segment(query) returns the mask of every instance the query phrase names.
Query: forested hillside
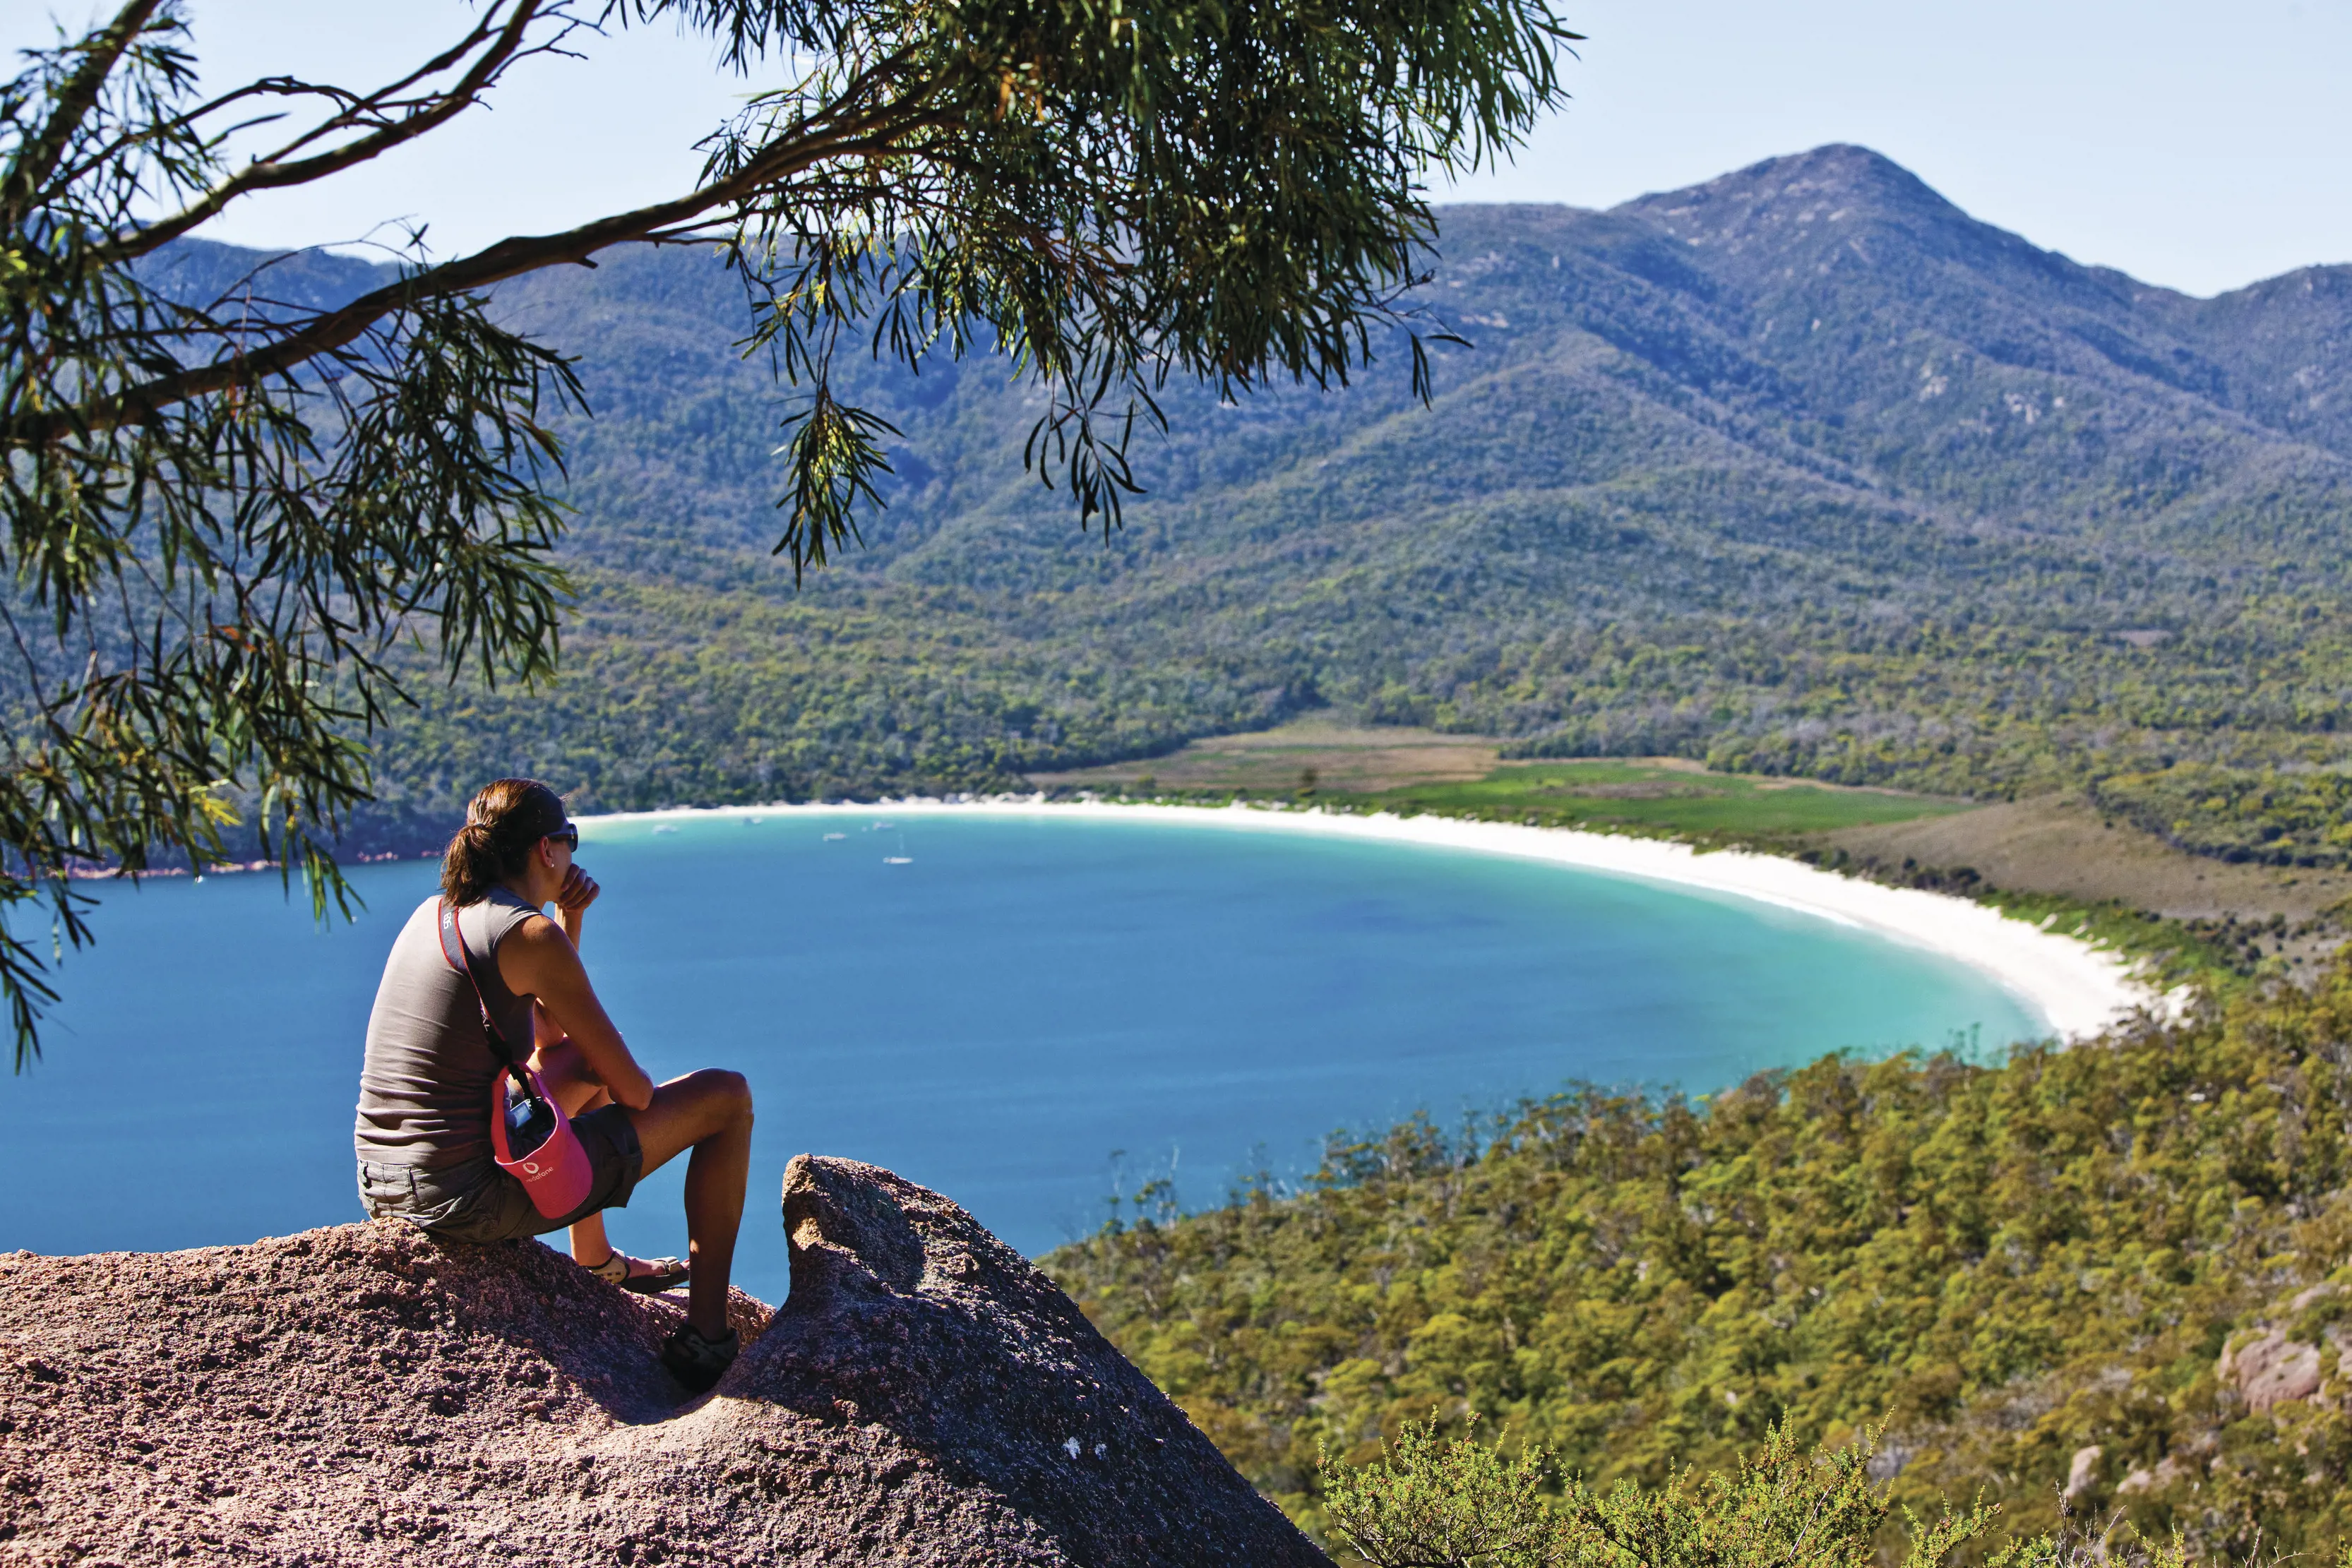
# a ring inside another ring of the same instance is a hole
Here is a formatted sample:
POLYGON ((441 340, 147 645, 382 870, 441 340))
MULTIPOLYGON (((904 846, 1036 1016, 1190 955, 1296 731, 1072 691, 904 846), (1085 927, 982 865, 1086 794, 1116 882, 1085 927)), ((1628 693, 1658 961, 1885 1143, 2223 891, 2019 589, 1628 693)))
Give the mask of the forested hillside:
POLYGON ((2167 1029, 2146 1027, 2095 1045, 2021 1051, 2000 1066, 1915 1056, 1874 1063, 1831 1057, 1698 1102, 1580 1087, 1453 1136, 1423 1122, 1330 1144, 1323 1168, 1295 1192, 1264 1179, 1224 1207, 1178 1218, 1164 1192, 1148 1189, 1115 1227, 1046 1260, 1056 1279, 1258 1485, 1310 1524, 1320 1520, 1318 1445, 1361 1463, 1409 1422, 1431 1416, 1550 1449, 1567 1476, 1662 1484, 1685 1467, 1723 1470, 1785 1422, 1800 1442, 1843 1444, 1885 1423, 1872 1473, 1925 1518, 1977 1497, 2003 1506, 2003 1530, 2029 1539, 2070 1511, 2125 1563, 2179 1533, 2201 1563, 2335 1562, 2352 1531, 2344 1478, 2352 1457, 2352 974, 2339 967, 2312 996, 2288 988, 2167 1029))
MULTIPOLYGON (((869 517, 863 549, 799 588, 766 551, 780 529, 779 391, 730 347, 750 324, 740 285, 699 253, 646 253, 509 287, 502 308, 581 360, 595 415, 572 426, 572 557, 583 592, 557 701, 457 693, 402 721, 379 749, 393 801, 429 812, 492 768, 528 765, 606 807, 1008 783, 1026 770, 1111 759, 1326 704, 1368 717, 1507 735, 1530 754, 1682 753, 1728 767, 1985 795, 2092 782, 2108 808, 2210 852, 2336 862, 2347 690, 2345 545, 2352 526, 2352 268, 2318 268, 2203 302, 2073 263, 1971 219, 1866 150, 1832 146, 1605 213, 1540 207, 1447 207, 1425 307, 1469 344, 1439 347, 1434 404, 1408 397, 1402 351, 1347 391, 1273 390, 1232 405, 1172 388, 1168 437, 1140 444, 1141 496, 1107 543, 1021 471, 1032 407, 996 360, 938 366, 861 389, 901 429, 887 510, 869 517)), ((352 264, 307 258, 303 286, 331 291, 352 264)), ((183 259, 211 277, 250 258, 212 249, 183 259)))

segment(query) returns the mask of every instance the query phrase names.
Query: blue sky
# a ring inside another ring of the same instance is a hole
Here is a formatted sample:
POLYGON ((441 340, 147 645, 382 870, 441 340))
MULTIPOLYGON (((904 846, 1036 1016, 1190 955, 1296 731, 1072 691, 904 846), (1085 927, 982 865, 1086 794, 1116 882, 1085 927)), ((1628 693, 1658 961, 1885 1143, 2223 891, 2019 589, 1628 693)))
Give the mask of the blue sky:
MULTIPOLYGON (((1460 197, 1600 205, 1709 178, 1761 158, 1834 141, 1862 142, 1895 158, 1970 212, 2076 257, 2198 294, 2213 293, 2313 262, 2352 262, 2352 0, 2251 0, 2196 8, 2169 0, 1562 0, 1567 21, 1591 37, 1566 70, 1574 102, 1541 129, 1513 167, 1464 183, 1460 197)), ((328 188, 255 202, 206 231, 223 239, 273 246, 355 240, 398 218, 425 221, 436 252, 470 248, 510 231, 551 228, 664 193, 693 175, 692 144, 743 88, 712 70, 706 47, 661 30, 590 41, 587 59, 532 61, 488 111, 328 188)), ((471 13, 459 0, 193 0, 197 52, 213 79, 289 70, 363 84, 461 31, 471 13)), ((87 1, 12 0, 0 9, 0 43, 17 47, 45 34, 45 16, 85 19, 87 1)))

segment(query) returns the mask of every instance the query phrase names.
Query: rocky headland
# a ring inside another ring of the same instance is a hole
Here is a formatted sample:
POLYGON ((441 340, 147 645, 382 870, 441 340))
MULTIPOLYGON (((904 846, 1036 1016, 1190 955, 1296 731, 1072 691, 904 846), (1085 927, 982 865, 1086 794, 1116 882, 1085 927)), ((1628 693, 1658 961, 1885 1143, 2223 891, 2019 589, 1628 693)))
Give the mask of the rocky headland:
POLYGON ((709 1396, 688 1398, 657 1365, 655 1350, 680 1308, 610 1288, 539 1243, 441 1244, 395 1221, 330 1228, 242 1247, 69 1258, 0 1255, 0 1563, 88 1565, 195 1562, 429 1568, 463 1564, 898 1564, 963 1568, 1221 1564, 1309 1568, 1328 1562, 1038 1270, 947 1199, 869 1165, 802 1155, 787 1169, 782 1201, 793 1270, 789 1301, 774 1312, 740 1293, 734 1310, 744 1354, 709 1396))

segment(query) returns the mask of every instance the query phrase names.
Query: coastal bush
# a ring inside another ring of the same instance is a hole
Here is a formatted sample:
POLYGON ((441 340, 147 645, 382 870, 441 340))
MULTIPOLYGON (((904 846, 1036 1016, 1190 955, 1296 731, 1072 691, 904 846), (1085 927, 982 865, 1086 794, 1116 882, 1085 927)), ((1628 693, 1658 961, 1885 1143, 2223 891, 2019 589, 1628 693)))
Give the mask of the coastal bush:
MULTIPOLYGON (((1329 1529, 1359 1562, 1375 1568, 1862 1568, 1882 1563, 1910 1568, 1935 1568, 1991 1534, 2000 1510, 1982 1503, 1925 1522, 1906 1509, 1897 1527, 1895 1506, 1870 1473, 1876 1432, 1846 1446, 1802 1453, 1784 1425, 1772 1430, 1760 1452, 1740 1458, 1734 1469, 1700 1477, 1685 1470, 1654 1490, 1624 1479, 1602 1493, 1571 1479, 1547 1492, 1549 1456, 1527 1447, 1514 1459, 1466 1435, 1444 1441, 1435 1415, 1423 1423, 1406 1422, 1378 1460, 1358 1467, 1322 1458, 1320 1473, 1329 1529)), ((2189 1557, 2177 1540, 2148 1546, 2111 1524, 2095 1536, 2071 1520, 2057 1533, 2002 1545, 1984 1559, 1990 1568, 2085 1568, 2092 1563, 2148 1568, 2186 1568, 2189 1557)))
POLYGON ((2024 1046, 1992 1062, 1912 1052, 1875 1062, 1837 1054, 1706 1097, 1582 1085, 1449 1134, 1422 1117, 1373 1135, 1334 1136, 1318 1168, 1294 1190, 1265 1178, 1206 1212, 1129 1224, 1054 1254, 1048 1270, 1255 1481, 1311 1528, 1331 1528, 1322 1455, 1366 1465, 1434 1408, 1444 1430, 1505 1429, 1591 1486, 1664 1488, 1686 1469, 1728 1473, 1773 1437, 1836 1447, 1885 1422, 1871 1465, 1893 1506, 1933 1515, 1948 1496, 2000 1504, 2001 1526, 1958 1559, 2060 1531, 2064 1513, 2112 1515, 2150 1542, 2179 1537, 2200 1561, 2282 1550, 2315 1556, 2352 1537, 2352 1371, 2336 1365, 2352 1324, 2352 973, 2339 960, 2312 992, 2248 989, 2173 1025, 2143 1020, 2074 1050, 2024 1046))
MULTIPOLYGON (((2352 683, 2352 648, 2316 635, 2255 672, 2234 642, 2182 640, 2148 651, 2054 633, 1964 638, 1963 628, 1917 620, 1901 643, 1833 616, 1654 616, 1640 629, 1564 630, 1525 643, 1506 640, 1465 669, 1392 645, 1386 616, 1437 620, 1442 608, 1400 588, 1384 611, 1349 601, 1349 619, 1306 640, 1202 635, 1192 622, 1171 620, 1139 578, 1056 590, 1052 622, 1010 624, 1006 601, 964 588, 842 575, 793 600, 660 582, 583 564, 556 721, 529 695, 419 684, 419 704, 387 719, 382 793, 446 812, 463 803, 462 780, 531 767, 611 809, 1020 788, 1026 775, 1157 755, 1198 737, 1262 727, 1320 706, 1505 737, 1513 758, 1678 756, 1728 771, 1895 788, 1976 800, 2083 789, 2111 813, 2202 855, 2314 865, 2347 864, 2336 806, 2342 728, 2319 710, 2352 683), (1402 683, 1443 696, 1410 712, 1387 700, 1402 683), (2058 662, 2070 672, 2063 688, 2034 674, 2058 662), (1663 643, 1685 645, 1705 656, 1661 660, 1663 643)), ((1787 834, 1842 824, 1862 806, 1801 796, 1728 804, 1733 823, 1787 834)), ((1616 818, 1708 821, 1708 802, 1620 803, 1616 818)), ((1475 812, 1478 785, 1407 803, 1475 812)))
POLYGON ((2352 776, 2338 768, 2230 767, 2185 760, 2162 770, 2115 776, 2098 780, 2091 794, 2100 806, 2191 852, 2231 862, 2250 861, 2279 865, 2341 867, 2352 862, 2352 776))

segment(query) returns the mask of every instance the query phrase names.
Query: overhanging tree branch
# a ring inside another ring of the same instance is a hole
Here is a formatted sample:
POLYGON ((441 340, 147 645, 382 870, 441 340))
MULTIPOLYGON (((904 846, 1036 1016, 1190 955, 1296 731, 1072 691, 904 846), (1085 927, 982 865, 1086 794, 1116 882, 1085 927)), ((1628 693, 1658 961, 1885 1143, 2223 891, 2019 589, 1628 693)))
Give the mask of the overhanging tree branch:
POLYGON ((74 138, 97 105, 107 82, 128 50, 151 24, 162 0, 131 0, 114 19, 79 45, 79 61, 51 98, 51 110, 39 129, 25 140, 8 164, 5 186, 0 188, 0 219, 12 226, 21 222, 71 147, 74 138))
POLYGON ((210 192, 171 215, 121 234, 98 252, 103 261, 126 260, 147 255, 209 221, 243 194, 310 183, 355 166, 430 131, 472 106, 519 59, 553 51, 577 24, 565 18, 556 38, 530 45, 529 28, 542 16, 564 17, 561 5, 549 7, 538 0, 519 0, 501 25, 499 4, 490 5, 467 37, 393 84, 361 98, 282 78, 257 83, 218 99, 186 116, 182 123, 193 128, 226 106, 258 93, 335 96, 342 104, 330 119, 220 180, 210 192), (452 86, 408 100, 399 97, 479 50, 480 56, 452 86), (295 157, 301 149, 347 130, 373 123, 376 129, 342 146, 305 158, 295 157))
MULTIPOLYGON (((656 240, 675 243, 693 236, 688 226, 715 212, 743 204, 793 175, 832 159, 889 156, 909 132, 936 130, 940 122, 919 110, 895 119, 882 110, 847 117, 822 132, 771 147, 734 175, 677 198, 604 217, 554 235, 508 237, 466 258, 425 268, 303 321, 299 328, 211 362, 155 378, 86 404, 19 415, 0 422, 0 445, 38 446, 58 439, 148 420, 173 404, 290 371, 320 355, 347 347, 381 319, 427 300, 470 293, 551 265, 585 263, 598 252, 624 243, 656 240)), ((355 156, 305 177, 312 180, 362 160, 355 156)), ((132 256, 149 246, 121 251, 132 256)), ((363 153, 372 157, 392 142, 363 153)), ((828 110, 819 124, 837 118, 828 110)))
POLYGON ((424 674, 536 682, 556 667, 568 586, 551 554, 564 525, 556 416, 581 407, 572 362, 495 319, 489 292, 506 280, 631 243, 713 245, 748 288, 744 351, 767 353, 785 388, 782 541, 795 570, 822 564, 879 499, 888 423, 836 395, 834 370, 845 345, 918 369, 929 356, 991 353, 1047 394, 1025 457, 1107 530, 1138 484, 1127 443, 1161 418, 1156 391, 1181 376, 1234 393, 1278 378, 1342 387, 1394 330, 1412 340, 1417 389, 1427 383, 1409 289, 1433 227, 1420 181, 1507 147, 1558 95, 1553 53, 1570 36, 1540 0, 615 0, 588 21, 562 0, 487 0, 455 44, 372 92, 271 75, 199 102, 178 0, 133 0, 86 37, 34 55, 0 93, 0 545, 10 576, 0 648, 0 977, 24 1058, 49 985, 7 911, 37 903, 66 941, 87 939, 68 871, 223 858, 230 831, 252 831, 284 866, 303 865, 317 909, 344 896, 333 836, 372 788, 367 737, 424 674), (329 180, 450 124, 523 60, 614 21, 675 21, 720 41, 728 66, 793 73, 720 125, 690 191, 551 234, 511 236, 342 301, 272 299, 258 269, 205 299, 171 283, 173 246, 249 194, 329 180), (261 159, 231 168, 228 146, 280 105, 307 113, 261 159))

